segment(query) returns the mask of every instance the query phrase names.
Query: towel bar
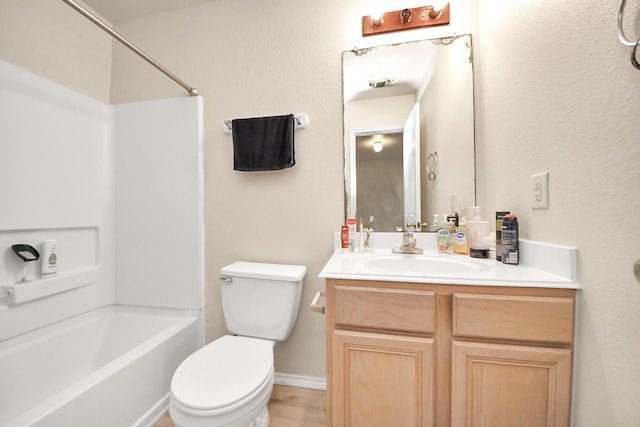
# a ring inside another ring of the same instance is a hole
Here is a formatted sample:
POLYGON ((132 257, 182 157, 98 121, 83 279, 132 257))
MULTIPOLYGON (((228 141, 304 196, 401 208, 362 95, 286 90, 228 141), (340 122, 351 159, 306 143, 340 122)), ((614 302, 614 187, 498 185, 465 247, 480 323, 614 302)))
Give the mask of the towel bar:
MULTIPOLYGON (((307 114, 295 114, 294 117, 295 125, 295 129, 305 129, 309 123, 309 119, 307 114)), ((232 120, 224 120, 222 127, 223 132, 227 134, 232 134, 232 120)))

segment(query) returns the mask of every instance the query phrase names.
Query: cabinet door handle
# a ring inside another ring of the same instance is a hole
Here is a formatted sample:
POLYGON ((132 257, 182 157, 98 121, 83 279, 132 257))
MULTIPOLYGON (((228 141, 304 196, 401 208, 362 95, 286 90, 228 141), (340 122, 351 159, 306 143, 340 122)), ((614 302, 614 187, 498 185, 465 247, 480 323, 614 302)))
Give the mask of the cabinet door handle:
POLYGON ((323 304, 319 304, 320 297, 321 298, 325 298, 326 293, 322 291, 318 291, 315 295, 310 305, 310 307, 311 311, 312 311, 324 314, 325 312, 325 305, 323 304))

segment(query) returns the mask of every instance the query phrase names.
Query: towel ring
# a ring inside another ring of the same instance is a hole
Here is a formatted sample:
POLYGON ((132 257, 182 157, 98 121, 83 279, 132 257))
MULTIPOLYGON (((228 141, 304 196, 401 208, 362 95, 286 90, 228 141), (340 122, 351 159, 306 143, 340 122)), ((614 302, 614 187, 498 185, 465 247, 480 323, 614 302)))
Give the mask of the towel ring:
POLYGON ((634 67, 639 70, 640 70, 640 63, 638 62, 637 55, 638 46, 640 45, 640 39, 638 39, 638 40, 635 44, 631 54, 631 62, 634 67))
POLYGON ((637 43, 631 40, 627 39, 623 32, 622 25, 624 8, 625 6, 626 0, 621 0, 617 21, 617 33, 620 40, 623 45, 630 47, 637 47, 637 43))
POLYGON ((437 176, 436 174, 438 161, 437 152, 433 152, 427 157, 426 164, 427 179, 430 181, 435 181, 435 180, 437 176))

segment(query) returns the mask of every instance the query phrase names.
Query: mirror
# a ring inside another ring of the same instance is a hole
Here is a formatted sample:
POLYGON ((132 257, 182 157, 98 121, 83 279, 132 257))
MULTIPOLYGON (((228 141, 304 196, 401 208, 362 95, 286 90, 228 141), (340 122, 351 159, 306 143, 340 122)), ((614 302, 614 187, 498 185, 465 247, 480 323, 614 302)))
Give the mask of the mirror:
MULTIPOLYGON (((409 222, 433 223, 433 214, 450 214, 453 209, 475 206, 475 163, 472 52, 471 34, 346 51, 342 53, 343 75, 345 181, 346 216, 367 219, 371 216, 375 217, 372 227, 375 231, 395 231, 396 227, 406 227, 409 222)), ((430 230, 427 225, 422 231, 430 230)))

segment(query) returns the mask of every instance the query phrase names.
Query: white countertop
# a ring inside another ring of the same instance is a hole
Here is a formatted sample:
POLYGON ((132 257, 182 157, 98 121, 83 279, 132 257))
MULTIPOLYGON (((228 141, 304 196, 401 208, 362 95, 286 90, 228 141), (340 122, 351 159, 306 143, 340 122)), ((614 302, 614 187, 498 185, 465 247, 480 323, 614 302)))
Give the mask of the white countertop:
POLYGON ((520 240, 520 265, 506 265, 493 259, 479 259, 457 254, 440 254, 435 251, 435 237, 433 233, 416 233, 417 246, 426 250, 424 255, 391 254, 391 247, 397 246, 402 240, 401 233, 374 233, 371 240, 372 249, 363 254, 347 252, 338 247, 318 276, 322 278, 409 282, 417 283, 448 284, 486 286, 532 287, 580 289, 581 285, 577 280, 577 248, 567 247, 524 240, 520 240), (412 263, 432 260, 452 267, 429 272, 430 268, 411 268, 412 263), (391 268, 377 268, 381 265, 387 266, 394 263, 396 258, 403 266, 399 272, 391 268), (411 260, 406 258, 421 258, 411 260))

